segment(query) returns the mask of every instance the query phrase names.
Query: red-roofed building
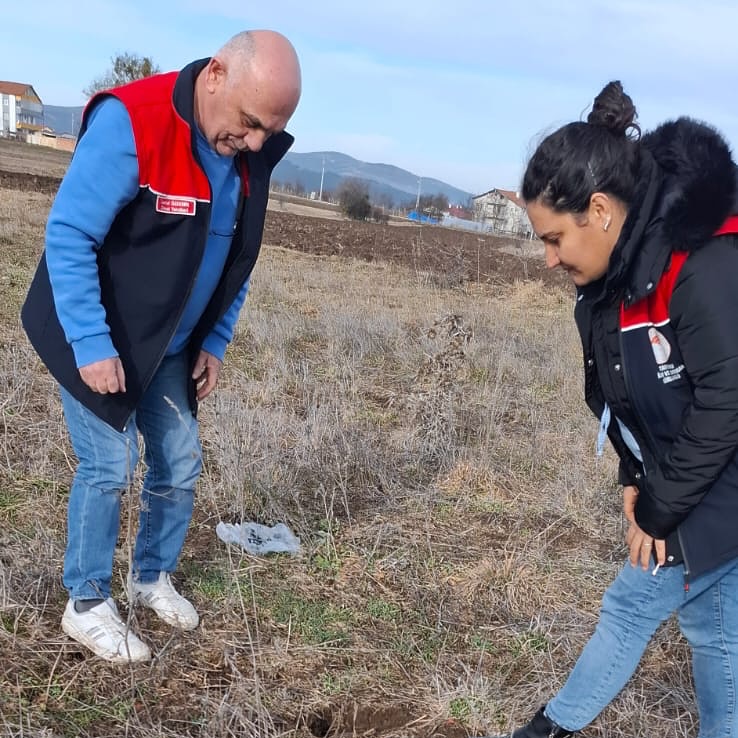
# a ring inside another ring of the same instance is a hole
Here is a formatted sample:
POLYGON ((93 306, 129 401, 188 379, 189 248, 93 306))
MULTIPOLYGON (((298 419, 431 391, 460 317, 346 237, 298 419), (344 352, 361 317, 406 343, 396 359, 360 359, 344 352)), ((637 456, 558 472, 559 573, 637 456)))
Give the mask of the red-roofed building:
POLYGON ((482 223, 484 227, 494 234, 530 238, 534 234, 526 212, 524 203, 517 192, 500 189, 493 189, 487 192, 472 198, 475 221, 482 223))
POLYGON ((459 205, 450 205, 448 209, 449 215, 453 216, 453 217, 467 220, 471 220, 473 217, 473 212, 467 208, 459 205))
POLYGON ((0 135, 5 137, 23 135, 43 130, 43 106, 41 100, 30 84, 5 81, 0 81, 0 135))

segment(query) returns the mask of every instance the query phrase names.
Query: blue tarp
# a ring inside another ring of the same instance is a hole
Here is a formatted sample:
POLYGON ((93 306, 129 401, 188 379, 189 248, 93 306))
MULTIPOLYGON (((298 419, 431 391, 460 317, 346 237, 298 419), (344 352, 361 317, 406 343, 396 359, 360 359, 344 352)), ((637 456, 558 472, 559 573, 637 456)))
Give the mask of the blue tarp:
POLYGON ((439 219, 420 213, 415 210, 408 211, 407 217, 408 219, 416 222, 432 224, 439 224, 439 219))

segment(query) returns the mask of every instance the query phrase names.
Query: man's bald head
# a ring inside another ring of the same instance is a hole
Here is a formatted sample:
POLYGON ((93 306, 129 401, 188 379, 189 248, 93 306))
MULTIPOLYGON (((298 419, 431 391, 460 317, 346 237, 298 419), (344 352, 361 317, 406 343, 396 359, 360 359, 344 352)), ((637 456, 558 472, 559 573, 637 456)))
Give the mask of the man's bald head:
POLYGON ((301 70, 296 52, 290 41, 280 33, 268 30, 243 31, 230 39, 216 55, 226 62, 233 73, 228 80, 229 85, 238 84, 240 72, 249 71, 255 75, 261 84, 268 85, 274 95, 280 94, 284 99, 285 107, 289 111, 288 118, 294 111, 301 95, 301 70))
POLYGON ((200 75, 196 89, 198 124, 214 150, 223 155, 233 155, 239 150, 259 150, 269 135, 283 130, 296 108, 301 94, 301 72, 297 55, 290 41, 280 33, 268 30, 243 31, 230 39, 214 56, 200 75))

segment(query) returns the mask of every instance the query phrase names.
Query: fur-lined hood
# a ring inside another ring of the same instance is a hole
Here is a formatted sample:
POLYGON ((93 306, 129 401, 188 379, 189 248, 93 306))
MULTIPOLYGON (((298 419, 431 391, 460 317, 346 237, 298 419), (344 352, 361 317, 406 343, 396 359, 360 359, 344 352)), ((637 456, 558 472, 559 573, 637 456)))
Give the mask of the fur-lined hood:
POLYGON ((665 176, 660 212, 663 235, 675 250, 691 250, 703 245, 736 209, 736 169, 727 143, 715 130, 707 125, 688 118, 681 118, 662 125, 642 138, 642 148, 650 152, 665 176))
POLYGON ((639 181, 606 273, 602 279, 578 289, 578 294, 588 300, 610 299, 617 296, 629 304, 647 295, 658 282, 674 251, 694 250, 705 244, 721 226, 729 215, 738 213, 738 173, 727 144, 715 130, 704 124, 685 117, 664 124, 643 137, 639 181))

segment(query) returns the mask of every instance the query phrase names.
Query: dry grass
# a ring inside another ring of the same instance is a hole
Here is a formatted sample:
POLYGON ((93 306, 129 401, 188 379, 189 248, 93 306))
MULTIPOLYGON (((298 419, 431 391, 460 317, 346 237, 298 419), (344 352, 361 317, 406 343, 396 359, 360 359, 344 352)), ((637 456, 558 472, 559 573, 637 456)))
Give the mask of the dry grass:
MULTIPOLYGON (((202 614, 202 626, 193 633, 175 633, 138 610, 138 627, 157 655, 150 665, 122 668, 89 658, 60 632, 59 623, 66 596, 60 581, 67 493, 73 466, 54 387, 25 342, 16 320, 19 304, 39 251, 48 199, 3 190, 4 211, 0 368, 2 431, 0 442, 0 735, 29 738, 68 736, 208 736, 462 736, 503 728, 528 716, 560 685, 594 626, 599 599, 623 560, 622 527, 612 456, 596 462, 592 448, 596 427, 581 402, 580 357, 568 296, 535 283, 444 289, 433 275, 330 257, 319 258, 265 247, 217 395, 201 409, 206 464, 192 526, 176 580, 202 614), (287 522, 303 540, 303 555, 254 558, 219 542, 213 529, 219 521, 287 522)), ((670 624, 658 634, 638 677, 586 734, 613 738, 691 735, 695 721, 685 648, 670 624)), ((114 587, 122 598, 135 494, 126 503, 114 587)))

